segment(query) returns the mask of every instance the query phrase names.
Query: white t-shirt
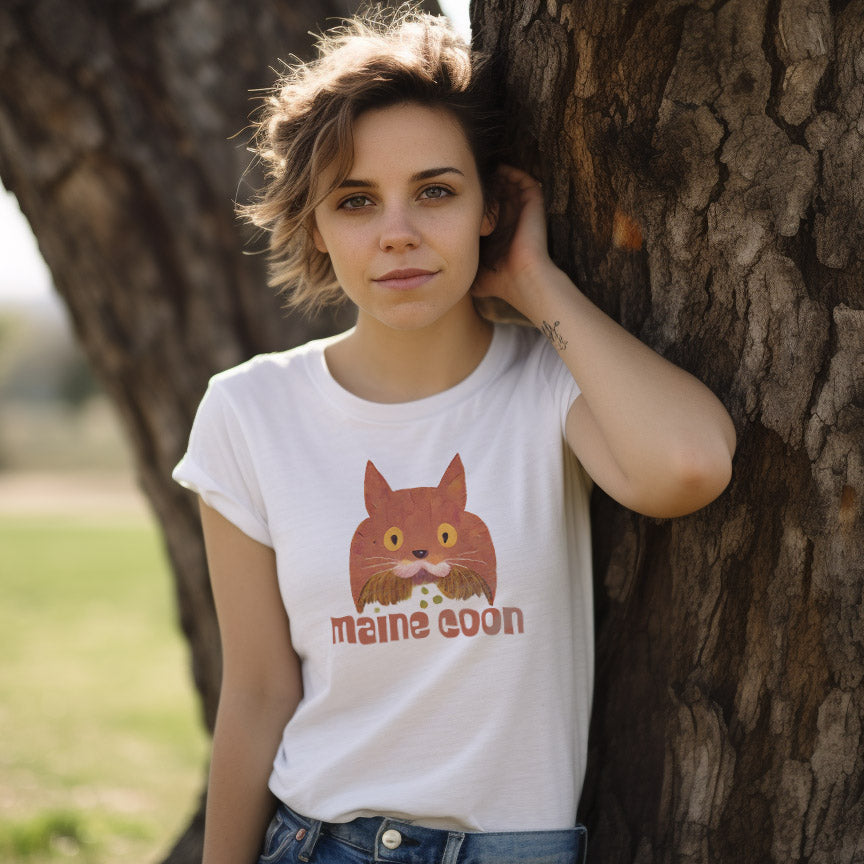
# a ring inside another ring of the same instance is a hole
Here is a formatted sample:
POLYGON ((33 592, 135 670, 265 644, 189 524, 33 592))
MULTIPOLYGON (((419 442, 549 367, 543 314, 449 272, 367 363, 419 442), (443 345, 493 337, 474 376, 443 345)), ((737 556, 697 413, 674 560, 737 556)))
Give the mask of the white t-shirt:
POLYGON ((284 733, 270 780, 271 790, 293 809, 311 818, 337 822, 382 813, 437 828, 476 831, 544 830, 572 827, 584 775, 593 674, 593 625, 588 501, 590 483, 563 440, 564 422, 579 388, 557 354, 535 330, 498 324, 486 355, 472 374, 449 390, 410 403, 384 404, 361 400, 338 385, 327 370, 322 339, 290 351, 259 356, 213 378, 196 416, 188 451, 173 476, 254 539, 275 549, 280 591, 290 620, 293 644, 302 662, 304 696, 284 733))

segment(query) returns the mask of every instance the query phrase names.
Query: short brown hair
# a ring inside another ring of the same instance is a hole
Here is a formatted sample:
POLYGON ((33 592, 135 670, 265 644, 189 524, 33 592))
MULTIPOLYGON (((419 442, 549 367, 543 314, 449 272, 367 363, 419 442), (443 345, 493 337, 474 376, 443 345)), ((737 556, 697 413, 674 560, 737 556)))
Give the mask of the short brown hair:
POLYGON ((288 293, 288 305, 312 311, 341 301, 344 296, 336 281, 328 255, 315 249, 310 224, 315 207, 347 176, 353 157, 352 124, 363 111, 411 101, 451 111, 463 129, 476 162, 487 206, 494 204, 494 174, 500 160, 501 130, 500 114, 494 110, 486 58, 472 51, 444 18, 428 15, 406 6, 396 10, 372 10, 322 34, 317 41, 318 56, 314 61, 288 67, 269 96, 256 123, 254 150, 266 170, 266 183, 255 202, 238 207, 238 212, 269 233, 271 273, 270 285, 288 293), (330 189, 319 189, 315 181, 330 164, 336 164, 336 176, 330 189))

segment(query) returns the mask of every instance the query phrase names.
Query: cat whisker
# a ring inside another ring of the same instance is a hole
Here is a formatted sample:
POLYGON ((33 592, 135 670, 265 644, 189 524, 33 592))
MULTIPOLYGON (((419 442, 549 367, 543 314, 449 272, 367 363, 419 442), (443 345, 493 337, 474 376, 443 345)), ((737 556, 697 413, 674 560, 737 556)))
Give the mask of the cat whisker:
POLYGON ((379 564, 370 564, 360 568, 363 571, 370 570, 374 573, 381 573, 392 572, 392 566, 385 565, 379 564))

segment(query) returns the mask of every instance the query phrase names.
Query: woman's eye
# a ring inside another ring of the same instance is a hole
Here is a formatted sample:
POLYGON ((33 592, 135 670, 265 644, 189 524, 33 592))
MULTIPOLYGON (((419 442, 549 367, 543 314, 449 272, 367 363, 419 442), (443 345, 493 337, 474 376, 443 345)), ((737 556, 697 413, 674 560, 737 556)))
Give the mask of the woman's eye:
POLYGON ((421 196, 425 198, 435 200, 447 197, 453 194, 451 190, 442 186, 430 186, 422 191, 421 196))
POLYGON ((354 195, 342 201, 339 205, 339 209, 352 210, 362 209, 371 203, 369 198, 364 195, 354 195))

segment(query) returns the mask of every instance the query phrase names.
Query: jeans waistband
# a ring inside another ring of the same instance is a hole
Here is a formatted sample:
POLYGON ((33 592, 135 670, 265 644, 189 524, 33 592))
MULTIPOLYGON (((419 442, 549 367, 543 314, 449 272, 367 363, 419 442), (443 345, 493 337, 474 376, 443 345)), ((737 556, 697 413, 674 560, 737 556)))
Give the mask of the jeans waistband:
POLYGON ((279 808, 283 817, 302 830, 302 845, 297 856, 304 862, 314 861, 314 851, 323 834, 361 850, 381 864, 459 864, 465 860, 475 864, 583 864, 587 851, 587 829, 579 823, 570 829, 535 831, 497 832, 464 832, 423 827, 388 817, 359 817, 347 823, 329 823, 302 817, 282 803, 279 808))

